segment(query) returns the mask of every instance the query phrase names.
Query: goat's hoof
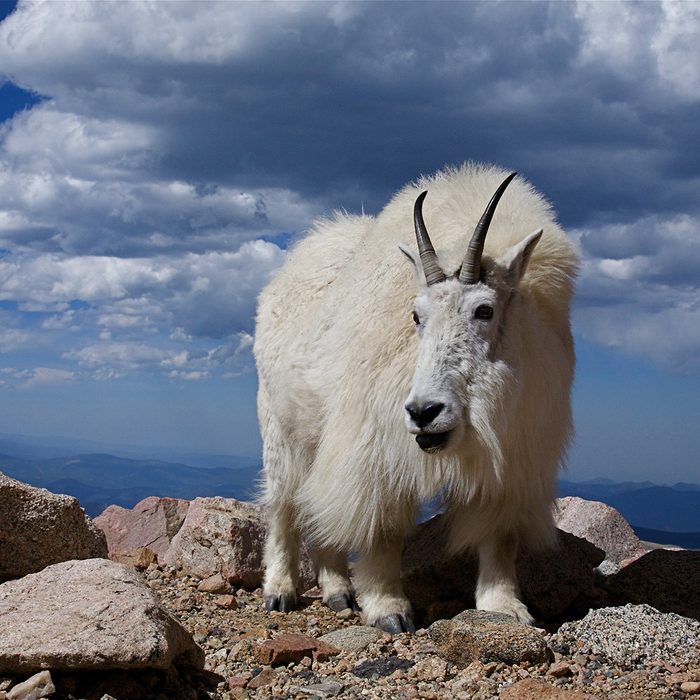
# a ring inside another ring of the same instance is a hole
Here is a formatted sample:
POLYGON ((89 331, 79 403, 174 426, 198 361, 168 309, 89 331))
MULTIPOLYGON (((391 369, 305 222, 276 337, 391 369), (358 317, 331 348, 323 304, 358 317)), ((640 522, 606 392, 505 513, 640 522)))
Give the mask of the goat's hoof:
POLYGON ((416 629, 411 615, 407 613, 398 613, 380 617, 374 624, 374 626, 392 634, 396 634, 404 632, 415 633, 416 629))
POLYGON ((339 612, 349 608, 354 612, 358 612, 359 608, 354 596, 351 594, 338 593, 331 596, 324 602, 329 608, 335 612, 339 612))
POLYGON ((289 612, 295 609, 296 605, 296 595, 292 593, 282 593, 278 595, 272 594, 264 596, 265 607, 266 611, 272 611, 289 612))

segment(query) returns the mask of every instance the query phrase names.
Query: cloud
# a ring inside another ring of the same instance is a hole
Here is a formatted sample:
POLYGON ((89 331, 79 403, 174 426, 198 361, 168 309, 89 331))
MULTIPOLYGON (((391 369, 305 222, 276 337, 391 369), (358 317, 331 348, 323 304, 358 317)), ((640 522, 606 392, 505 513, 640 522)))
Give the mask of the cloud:
POLYGON ((0 25, 0 64, 7 78, 46 99, 0 125, 0 299, 17 304, 6 347, 28 344, 40 328, 65 362, 102 377, 149 371, 188 381, 234 375, 250 363, 250 350, 239 350, 251 332, 256 294, 284 260, 283 247, 318 215, 336 207, 377 212, 396 188, 420 174, 466 159, 493 161, 519 170, 551 198, 563 222, 579 240, 586 257, 576 316, 577 329, 587 338, 675 366, 687 366, 697 349, 693 297, 697 289, 700 172, 697 165, 700 11, 693 3, 215 3, 150 3, 46 2, 26 1, 0 25), (649 343, 669 323, 664 343, 649 343))
POLYGON ((57 368, 37 367, 31 371, 30 375, 20 387, 28 389, 49 384, 61 383, 74 380, 75 376, 74 372, 57 368))
POLYGON ((0 329, 0 353, 4 353, 13 351, 27 347, 31 345, 33 339, 31 333, 20 329, 13 328, 9 329, 0 329))
POLYGON ((700 267, 700 218, 685 213, 668 218, 658 216, 644 217, 634 221, 574 231, 584 254, 584 264, 577 295, 576 327, 585 338, 599 344, 617 348, 629 354, 646 358, 661 366, 687 370, 700 370, 700 282, 697 271, 700 267))

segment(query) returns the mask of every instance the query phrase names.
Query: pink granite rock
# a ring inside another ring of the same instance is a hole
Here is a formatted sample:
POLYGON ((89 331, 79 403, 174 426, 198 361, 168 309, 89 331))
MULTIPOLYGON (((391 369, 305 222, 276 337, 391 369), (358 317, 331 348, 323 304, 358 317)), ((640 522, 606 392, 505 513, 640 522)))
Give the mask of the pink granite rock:
MULTIPOLYGON (((252 589, 261 585, 263 576, 262 551, 267 530, 261 508, 251 503, 221 497, 195 498, 191 503, 184 522, 161 561, 202 579, 219 574, 232 585, 252 589)), ((309 555, 304 546, 301 557, 299 591, 303 592, 314 584, 315 576, 309 555)))
POLYGON ((190 502, 184 499, 170 498, 147 497, 130 509, 115 505, 109 506, 94 522, 105 533, 110 558, 116 559, 129 555, 140 548, 148 548, 160 559, 184 522, 190 502))
POLYGON ((89 559, 52 565, 37 573, 0 585, 0 673, 18 674, 44 669, 112 669, 167 668, 174 662, 197 668, 203 668, 204 653, 195 643, 190 635, 170 613, 166 611, 141 576, 130 567, 103 559, 89 559))
POLYGON ((627 559, 640 556, 649 550, 643 545, 623 516, 615 509, 601 502, 587 500, 577 497, 566 497, 557 500, 557 508, 555 512, 555 520, 558 528, 574 535, 585 539, 606 552, 606 559, 617 564, 627 559))

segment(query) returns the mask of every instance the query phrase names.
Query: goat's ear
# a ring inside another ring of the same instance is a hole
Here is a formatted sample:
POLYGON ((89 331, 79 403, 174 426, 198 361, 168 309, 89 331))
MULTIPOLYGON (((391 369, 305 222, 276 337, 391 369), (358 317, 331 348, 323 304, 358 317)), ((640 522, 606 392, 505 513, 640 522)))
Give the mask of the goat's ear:
POLYGON ((542 236, 543 230, 540 228, 529 235, 521 241, 510 248, 498 262, 505 269, 507 281, 514 287, 520 282, 527 268, 532 253, 535 247, 542 236))
POLYGON ((422 265, 416 258, 411 250, 405 244, 399 244, 398 246, 400 250, 410 263, 413 269, 416 279, 419 284, 424 284, 425 280, 422 269, 422 265))

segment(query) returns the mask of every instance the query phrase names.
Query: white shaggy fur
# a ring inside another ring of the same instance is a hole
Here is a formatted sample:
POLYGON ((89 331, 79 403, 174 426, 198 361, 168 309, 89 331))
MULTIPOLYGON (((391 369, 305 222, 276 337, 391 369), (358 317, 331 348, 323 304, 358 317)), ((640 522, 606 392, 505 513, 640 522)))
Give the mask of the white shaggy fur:
POLYGON ((552 542, 551 505, 555 495, 555 477, 570 434, 570 390, 575 366, 568 311, 577 267, 577 252, 557 224, 548 203, 525 181, 517 177, 502 196, 486 239, 482 264, 487 279, 474 285, 464 285, 450 275, 459 268, 477 219, 507 173, 494 167, 469 164, 442 172, 401 189, 377 217, 340 215, 316 223, 259 298, 255 350, 260 382, 258 405, 264 444, 265 498, 271 525, 265 552, 265 596, 296 596, 298 538, 307 534, 314 545, 324 601, 352 593, 346 570, 348 552, 359 553, 355 579, 367 622, 390 629, 411 629, 411 609, 400 582, 400 554, 405 535, 414 525, 419 502, 442 492, 451 520, 451 547, 455 552, 473 546, 479 553, 480 571, 476 594, 477 608, 504 612, 528 623, 532 620, 518 596, 514 562, 518 541, 539 547, 552 542), (421 451, 410 431, 418 432, 403 408, 409 397, 446 402, 442 420, 451 431, 447 448, 431 455, 421 451), (426 288, 419 265, 413 271, 398 248, 416 251, 412 209, 418 193, 427 189, 424 218, 447 281, 426 288), (485 302, 495 308, 493 321, 474 321, 474 309, 485 302), (414 305, 421 322, 417 334, 412 315, 414 305), (544 233, 523 242, 529 232, 541 228, 544 233))

